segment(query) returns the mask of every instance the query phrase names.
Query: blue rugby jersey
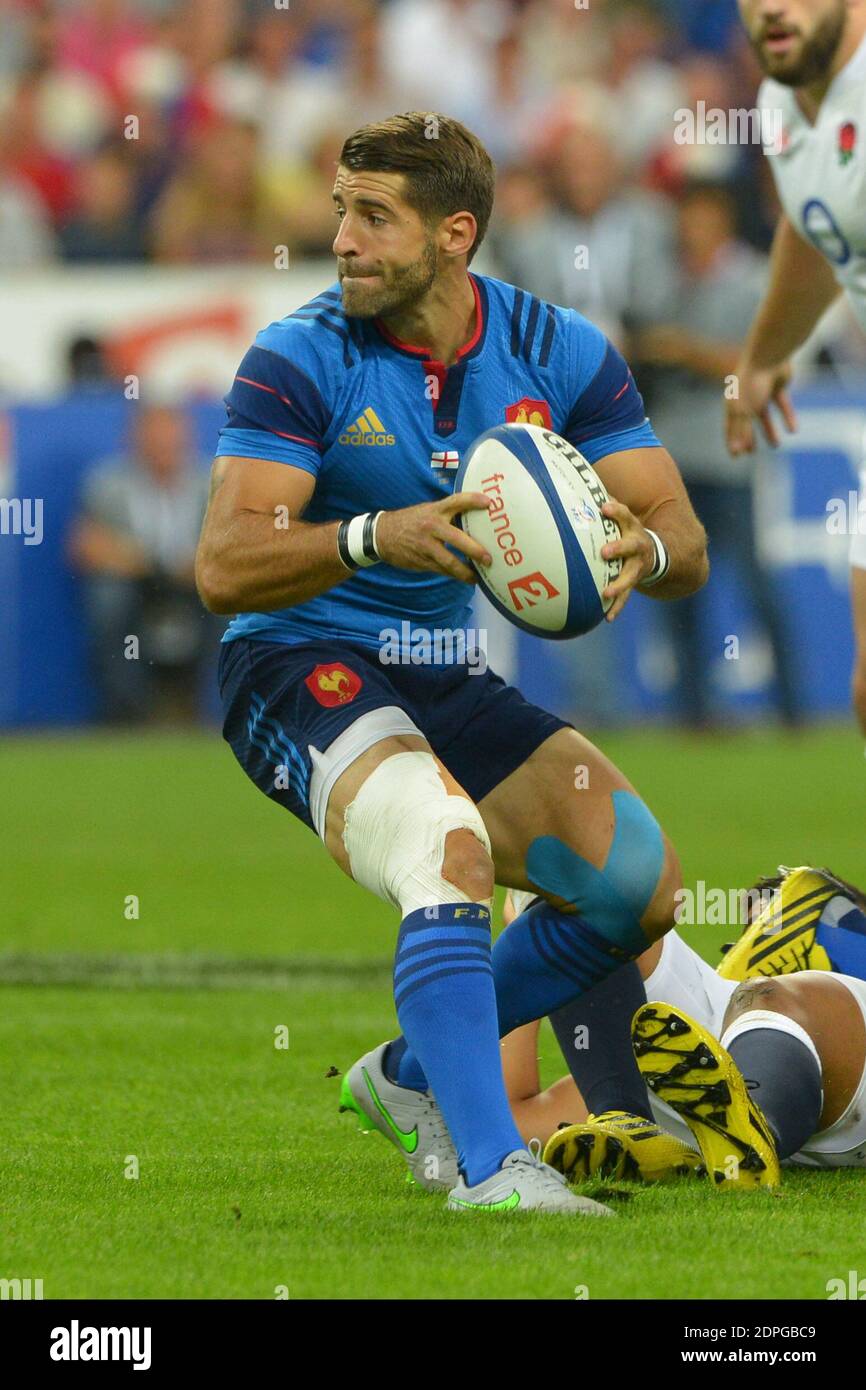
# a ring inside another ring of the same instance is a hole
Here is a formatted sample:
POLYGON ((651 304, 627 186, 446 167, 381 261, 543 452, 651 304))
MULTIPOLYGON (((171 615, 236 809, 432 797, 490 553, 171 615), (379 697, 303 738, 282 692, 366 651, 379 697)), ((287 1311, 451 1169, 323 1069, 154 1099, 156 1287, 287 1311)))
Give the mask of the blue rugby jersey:
MULTIPOLYGON (((449 494, 460 456, 483 431, 510 420, 542 424, 571 441, 591 463, 617 450, 659 445, 626 361, 600 330, 575 311, 554 306, 497 279, 470 274, 476 301, 476 331, 447 370, 423 349, 398 341, 379 321, 346 316, 337 283, 304 306, 261 331, 244 358, 226 401, 229 422, 221 431, 216 454, 275 460, 311 473, 317 482, 303 520, 314 522, 347 519, 364 512, 401 509, 449 494)), ((246 637, 291 643, 327 638, 379 649, 382 631, 408 620, 413 627, 458 629, 468 625, 473 589, 456 579, 379 564, 355 572, 325 593, 288 609, 237 614, 222 640, 246 637)))

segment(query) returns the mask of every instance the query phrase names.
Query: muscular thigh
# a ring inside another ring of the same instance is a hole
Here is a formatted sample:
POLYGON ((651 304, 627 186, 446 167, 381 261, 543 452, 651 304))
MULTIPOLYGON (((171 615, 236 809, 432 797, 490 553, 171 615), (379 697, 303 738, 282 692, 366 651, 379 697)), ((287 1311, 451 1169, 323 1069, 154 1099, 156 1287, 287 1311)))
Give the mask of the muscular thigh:
MULTIPOLYGON (((548 899, 567 907, 567 901, 532 880, 527 858, 531 846, 541 837, 555 837, 595 869, 604 869, 617 831, 617 805, 613 793, 624 792, 637 799, 637 793, 622 772, 592 743, 574 729, 564 727, 547 739, 528 760, 478 803, 490 836, 497 881, 512 887, 539 891, 548 899)), ((679 886, 679 866, 669 842, 663 837, 664 858, 657 883, 650 896, 642 922, 657 922, 661 931, 673 922, 668 909, 674 886, 679 886)))

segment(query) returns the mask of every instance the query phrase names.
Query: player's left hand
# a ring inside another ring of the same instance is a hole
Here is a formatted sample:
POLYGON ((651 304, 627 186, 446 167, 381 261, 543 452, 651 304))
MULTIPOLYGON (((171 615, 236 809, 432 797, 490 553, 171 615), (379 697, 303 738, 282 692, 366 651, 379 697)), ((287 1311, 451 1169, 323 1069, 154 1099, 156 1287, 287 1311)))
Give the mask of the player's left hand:
POLYGON ((621 532, 620 539, 608 543, 600 549, 602 557, 607 559, 620 557, 622 566, 619 576, 603 592, 603 597, 616 599, 605 616, 607 622, 612 622, 622 610, 633 589, 652 572, 656 558, 655 546, 648 532, 625 504, 611 498, 602 506, 602 514, 617 522, 621 532))

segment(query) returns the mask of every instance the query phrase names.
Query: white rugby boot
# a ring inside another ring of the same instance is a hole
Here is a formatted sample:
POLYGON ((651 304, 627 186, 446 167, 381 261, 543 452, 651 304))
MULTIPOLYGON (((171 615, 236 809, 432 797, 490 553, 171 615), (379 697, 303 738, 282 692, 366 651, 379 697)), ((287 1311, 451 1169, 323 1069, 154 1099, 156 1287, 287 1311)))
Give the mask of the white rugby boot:
POLYGON ((422 1092, 394 1084, 385 1075, 382 1063, 387 1041, 359 1059, 342 1078, 339 1110, 354 1112, 363 1131, 377 1130, 396 1147, 406 1162, 415 1181, 428 1191, 449 1191, 458 1181, 457 1153, 438 1105, 430 1091, 422 1092))
MULTIPOLYGON (((539 1211, 591 1216, 612 1216, 613 1212, 607 1207, 586 1197, 579 1196, 568 1189, 565 1178, 540 1159, 535 1147, 531 1150, 519 1149, 506 1156, 499 1170, 480 1183, 468 1188, 461 1176, 448 1197, 447 1209, 459 1211, 539 1211)), ((533 1146, 539 1141, 531 1141, 533 1146)))

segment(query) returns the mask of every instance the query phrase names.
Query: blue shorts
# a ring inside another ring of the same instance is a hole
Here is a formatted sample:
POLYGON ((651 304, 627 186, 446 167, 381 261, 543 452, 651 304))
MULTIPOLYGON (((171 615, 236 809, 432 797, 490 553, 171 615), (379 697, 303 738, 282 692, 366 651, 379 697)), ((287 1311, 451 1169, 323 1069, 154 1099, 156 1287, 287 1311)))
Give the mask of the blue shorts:
POLYGON ((224 712, 223 734, 244 770, 258 788, 315 830, 310 808, 311 746, 321 754, 362 715, 388 706, 404 711, 427 739, 433 751, 476 804, 530 756, 548 737, 569 723, 532 704, 492 671, 472 672, 465 666, 383 666, 372 651, 343 643, 316 642, 293 644, 238 638, 221 646, 219 682, 224 712))

